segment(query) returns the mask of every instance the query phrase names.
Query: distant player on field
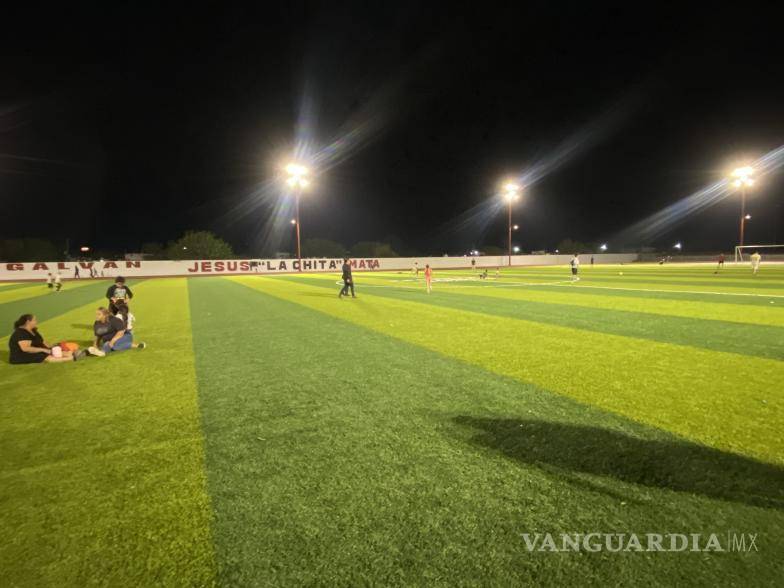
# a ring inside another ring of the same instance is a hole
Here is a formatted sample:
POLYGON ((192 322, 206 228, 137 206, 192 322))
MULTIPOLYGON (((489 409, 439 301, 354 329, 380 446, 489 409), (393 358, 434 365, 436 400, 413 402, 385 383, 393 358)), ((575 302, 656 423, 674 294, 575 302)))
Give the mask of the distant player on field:
POLYGON ((341 298, 348 295, 349 288, 351 291, 352 298, 356 298, 355 294, 354 287, 352 272, 348 257, 346 257, 343 264, 342 269, 342 277, 344 285, 339 294, 339 298, 341 298))
POLYGON ((54 283, 55 291, 58 292, 61 290, 62 286, 62 277, 59 271, 55 274, 54 283))
POLYGON ((50 290, 53 289, 54 279, 50 271, 47 275, 47 281, 46 279, 47 286, 50 290))
POLYGON ((721 253, 718 258, 717 270, 722 268, 724 267, 725 257, 723 253, 721 253))
POLYGON ((418 279, 419 269, 418 262, 414 262, 413 269, 412 267, 412 272, 418 279))
POLYGON ((761 256, 757 250, 750 256, 751 262, 751 266, 755 276, 758 272, 761 260, 761 256))
POLYGON ((427 263, 426 265, 424 275, 425 276, 427 293, 430 294, 432 291, 432 287, 431 283, 432 279, 432 268, 427 263))
POLYGON ((571 271, 573 278, 575 281, 579 280, 578 274, 580 262, 578 254, 574 254, 573 258, 570 261, 571 271))

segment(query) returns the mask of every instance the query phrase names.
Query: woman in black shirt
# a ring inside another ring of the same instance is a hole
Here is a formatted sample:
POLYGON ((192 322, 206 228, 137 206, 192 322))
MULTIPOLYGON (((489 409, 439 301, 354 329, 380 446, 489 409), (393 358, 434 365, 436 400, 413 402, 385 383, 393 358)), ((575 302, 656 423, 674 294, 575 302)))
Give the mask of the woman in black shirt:
POLYGON ((14 331, 9 339, 9 359, 11 364, 28 364, 46 362, 67 362, 76 360, 77 356, 71 352, 63 350, 60 357, 54 356, 52 349, 45 341, 37 329, 37 318, 31 314, 23 314, 14 324, 14 331))

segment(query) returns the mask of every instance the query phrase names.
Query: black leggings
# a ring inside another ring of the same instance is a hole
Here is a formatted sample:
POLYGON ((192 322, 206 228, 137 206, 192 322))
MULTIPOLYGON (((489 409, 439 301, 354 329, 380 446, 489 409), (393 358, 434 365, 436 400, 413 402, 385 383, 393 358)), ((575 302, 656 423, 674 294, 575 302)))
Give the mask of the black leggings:
POLYGON ((342 289, 340 294, 343 295, 348 295, 349 288, 351 290, 351 294, 353 298, 355 295, 354 289, 353 280, 345 280, 344 278, 344 285, 342 289))

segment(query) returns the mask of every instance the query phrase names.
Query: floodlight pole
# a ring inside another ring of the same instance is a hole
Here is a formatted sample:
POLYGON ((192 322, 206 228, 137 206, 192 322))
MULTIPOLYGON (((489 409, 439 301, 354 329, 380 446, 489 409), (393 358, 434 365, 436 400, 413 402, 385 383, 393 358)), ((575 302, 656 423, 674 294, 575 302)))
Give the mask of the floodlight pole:
POLYGON ((512 266, 512 200, 508 198, 508 266, 512 266))
POLYGON ((744 244, 745 220, 745 209, 746 191, 746 187, 745 182, 741 188, 741 204, 740 227, 739 243, 742 247, 744 244))
POLYGON ((300 193, 300 189, 295 190, 295 201, 296 223, 296 236, 297 254, 297 258, 299 261, 299 271, 302 271, 301 257, 300 236, 300 193))

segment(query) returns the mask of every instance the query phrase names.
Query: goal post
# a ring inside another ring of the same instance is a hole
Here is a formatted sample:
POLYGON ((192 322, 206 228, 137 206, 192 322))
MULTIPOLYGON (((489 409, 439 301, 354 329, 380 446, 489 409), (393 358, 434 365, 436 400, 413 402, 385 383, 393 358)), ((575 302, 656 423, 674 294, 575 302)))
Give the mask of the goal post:
POLYGON ((749 256, 757 251, 762 255, 776 259, 784 260, 784 245, 766 244, 760 245, 739 245, 735 247, 735 263, 749 261, 749 256))

